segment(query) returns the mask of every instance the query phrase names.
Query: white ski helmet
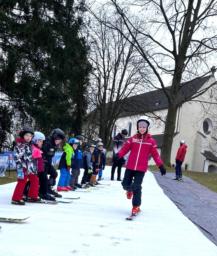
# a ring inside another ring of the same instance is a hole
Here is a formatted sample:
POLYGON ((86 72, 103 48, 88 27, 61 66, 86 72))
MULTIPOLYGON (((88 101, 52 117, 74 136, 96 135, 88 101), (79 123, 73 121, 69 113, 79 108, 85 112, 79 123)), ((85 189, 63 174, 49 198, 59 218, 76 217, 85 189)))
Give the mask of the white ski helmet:
POLYGON ((35 143, 39 140, 45 141, 43 140, 45 140, 45 136, 42 132, 36 131, 34 132, 34 136, 32 140, 34 144, 35 143))
POLYGON ((181 144, 185 144, 185 141, 183 140, 180 141, 181 144))

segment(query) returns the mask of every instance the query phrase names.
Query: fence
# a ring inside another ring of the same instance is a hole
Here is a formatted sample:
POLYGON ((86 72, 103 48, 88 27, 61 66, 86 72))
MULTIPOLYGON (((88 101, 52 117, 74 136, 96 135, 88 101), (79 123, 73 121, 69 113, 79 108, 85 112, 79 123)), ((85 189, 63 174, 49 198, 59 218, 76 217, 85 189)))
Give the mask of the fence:
MULTIPOLYGON (((3 152, 5 153, 0 153, 0 177, 4 177, 7 170, 10 172, 12 170, 16 169, 16 165, 14 159, 14 152, 3 152)), ((52 160, 53 164, 56 166, 57 166, 60 160, 62 153, 63 152, 56 152, 52 160)))

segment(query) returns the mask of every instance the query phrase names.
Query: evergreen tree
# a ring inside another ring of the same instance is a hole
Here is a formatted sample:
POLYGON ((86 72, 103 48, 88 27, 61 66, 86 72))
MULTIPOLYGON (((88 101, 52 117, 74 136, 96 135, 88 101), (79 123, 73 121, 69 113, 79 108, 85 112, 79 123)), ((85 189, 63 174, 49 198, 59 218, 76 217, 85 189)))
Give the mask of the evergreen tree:
POLYGON ((48 131, 57 126, 65 130, 69 130, 73 129, 80 133, 82 122, 82 118, 86 109, 86 90, 88 83, 88 75, 90 70, 90 66, 87 59, 87 47, 84 38, 81 37, 82 21, 81 17, 84 11, 82 0, 76 4, 71 0, 64 1, 58 0, 32 0, 26 1, 21 0, 17 1, 0 1, 0 46, 3 54, 0 60, 0 90, 6 93, 10 97, 15 100, 20 110, 26 111, 35 119, 37 126, 45 131, 48 131))

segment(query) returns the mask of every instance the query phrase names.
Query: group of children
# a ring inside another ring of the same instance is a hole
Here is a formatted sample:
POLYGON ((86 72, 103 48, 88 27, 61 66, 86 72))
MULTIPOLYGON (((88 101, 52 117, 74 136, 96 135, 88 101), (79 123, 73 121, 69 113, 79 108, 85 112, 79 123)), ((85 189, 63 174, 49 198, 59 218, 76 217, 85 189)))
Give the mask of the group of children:
MULTIPOLYGON (((81 187, 93 186, 97 184, 97 175, 99 180, 102 178, 102 172, 105 166, 106 161, 105 152, 102 141, 96 145, 91 144, 85 148, 83 153, 82 148, 83 141, 81 136, 72 137, 67 140, 64 133, 61 129, 57 128, 53 130, 48 138, 45 138, 44 134, 40 132, 35 132, 30 128, 25 128, 19 133, 20 137, 17 139, 15 149, 15 159, 17 166, 17 184, 12 199, 12 203, 22 205, 26 203, 23 199, 25 194, 25 200, 32 202, 36 202, 42 198, 48 200, 55 200, 55 197, 61 197, 58 191, 65 191, 74 190, 81 187), (52 164, 52 159, 56 150, 62 144, 63 148, 63 152, 59 163, 60 177, 57 187, 57 192, 52 189, 56 182, 57 172, 52 164), (81 184, 78 183, 81 166, 85 169, 81 180, 81 184)), ((158 152, 156 142, 149 133, 150 121, 145 117, 141 117, 137 122, 137 133, 124 142, 121 146, 114 154, 113 160, 117 163, 122 162, 123 157, 128 155, 128 159, 126 165, 126 169, 122 183, 123 188, 126 192, 127 198, 132 200, 132 215, 137 214, 140 210, 142 190, 142 182, 148 167, 148 161, 152 156, 162 175, 166 175, 166 170, 158 152)), ((121 137, 117 141, 122 141, 127 134, 123 129, 121 137)), ((114 180, 114 169, 112 169, 112 174, 111 179, 114 180)), ((118 180, 121 180, 119 172, 118 180)))
POLYGON ((72 138, 66 139, 65 133, 61 129, 57 128, 52 131, 50 135, 46 138, 42 132, 36 131, 34 132, 31 127, 25 127, 20 131, 19 136, 16 140, 16 144, 14 148, 15 154, 15 160, 17 168, 17 183, 12 198, 12 204, 25 205, 25 201, 32 202, 37 202, 42 199, 55 201, 55 197, 63 197, 57 192, 62 191, 74 190, 83 186, 85 187, 97 185, 96 176, 101 173, 105 166, 105 154, 102 141, 96 145, 92 144, 90 146, 86 146, 84 152, 82 152, 82 137, 72 138), (53 188, 55 185, 58 174, 52 163, 52 159, 56 151, 61 145, 63 148, 63 152, 59 164, 60 176, 56 192, 53 188), (85 170, 80 185, 78 181, 81 166, 85 170))

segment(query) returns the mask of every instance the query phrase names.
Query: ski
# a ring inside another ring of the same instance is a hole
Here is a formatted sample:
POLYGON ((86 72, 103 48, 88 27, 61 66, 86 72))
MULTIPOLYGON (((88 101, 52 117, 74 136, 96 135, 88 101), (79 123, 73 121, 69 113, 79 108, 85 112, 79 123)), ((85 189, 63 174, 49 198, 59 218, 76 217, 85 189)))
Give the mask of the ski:
POLYGON ((63 203, 66 204, 73 203, 73 200, 67 200, 61 199, 56 201, 59 203, 63 203))
POLYGON ((131 215, 124 219, 131 221, 135 219, 140 213, 139 211, 137 214, 129 214, 131 215))
POLYGON ((137 215, 131 215, 127 217, 126 216, 126 220, 128 220, 132 221, 137 215))
POLYGON ((31 217, 18 218, 6 217, 0 217, 0 222, 15 223, 23 223, 28 219, 31 217))
POLYGON ((63 199, 76 200, 80 199, 80 197, 64 197, 63 199))
POLYGON ((26 203, 39 204, 49 204, 54 205, 58 204, 58 201, 54 201, 42 199, 38 201, 26 201, 26 203))

